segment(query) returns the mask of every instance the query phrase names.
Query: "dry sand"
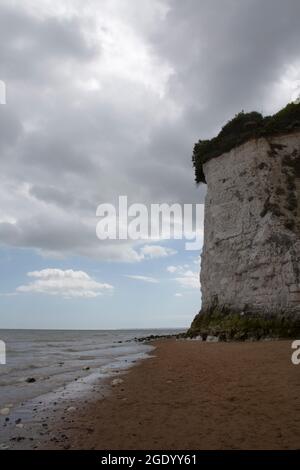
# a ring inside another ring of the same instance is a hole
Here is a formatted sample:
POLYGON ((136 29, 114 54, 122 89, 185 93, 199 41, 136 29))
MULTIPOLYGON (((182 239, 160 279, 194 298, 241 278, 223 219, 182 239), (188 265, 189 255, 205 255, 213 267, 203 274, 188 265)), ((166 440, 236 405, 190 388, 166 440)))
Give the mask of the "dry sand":
POLYGON ((142 362, 122 377, 124 381, 116 385, 108 398, 89 405, 74 417, 74 424, 70 431, 65 430, 70 448, 85 449, 194 449, 300 449, 300 367, 291 363, 291 341, 281 341, 246 343, 203 343, 196 341, 184 341, 166 340, 156 343, 155 357, 142 362))

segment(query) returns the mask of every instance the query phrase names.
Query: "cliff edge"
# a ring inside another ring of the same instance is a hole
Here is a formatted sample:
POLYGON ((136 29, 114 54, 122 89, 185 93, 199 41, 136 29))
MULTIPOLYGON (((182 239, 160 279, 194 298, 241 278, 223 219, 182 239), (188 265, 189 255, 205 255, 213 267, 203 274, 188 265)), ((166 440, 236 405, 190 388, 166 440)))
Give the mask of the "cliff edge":
POLYGON ((267 336, 290 337, 300 335, 300 105, 292 103, 273 117, 264 118, 257 113, 241 114, 225 126, 215 139, 200 142, 195 146, 194 161, 197 181, 207 183, 207 192, 205 202, 204 235, 201 270, 202 309, 192 323, 189 334, 215 335, 223 339, 237 339, 258 338, 267 336), (229 151, 220 153, 224 147, 229 151))

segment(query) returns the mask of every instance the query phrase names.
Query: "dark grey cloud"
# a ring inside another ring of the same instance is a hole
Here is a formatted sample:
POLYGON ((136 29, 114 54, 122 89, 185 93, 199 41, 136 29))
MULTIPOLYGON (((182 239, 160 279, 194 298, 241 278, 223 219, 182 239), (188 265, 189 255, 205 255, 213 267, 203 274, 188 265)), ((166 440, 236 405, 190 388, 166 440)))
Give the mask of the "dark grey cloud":
POLYGON ((229 0, 225 3, 220 0, 204 1, 191 0, 187 2, 175 1, 170 2, 170 10, 167 16, 164 31, 160 31, 154 39, 157 49, 165 57, 176 67, 176 73, 170 82, 171 93, 177 96, 190 108, 194 109, 193 121, 204 129, 204 133, 208 132, 222 121, 243 108, 257 108, 268 107, 268 89, 284 72, 287 66, 299 57, 299 49, 300 31, 297 25, 300 12, 300 3, 296 0, 284 2, 277 0, 229 0))
POLYGON ((13 7, 7 3, 1 4, 0 27, 0 50, 2 79, 34 82, 55 74, 57 68, 62 66, 63 62, 72 60, 79 61, 83 64, 99 52, 96 47, 88 44, 82 32, 80 19, 72 18, 58 18, 52 17, 39 19, 26 11, 26 2, 20 2, 19 7, 13 7))
MULTIPOLYGON (((5 105, 0 105, 0 149, 4 148, 11 145, 14 145, 17 141, 19 137, 22 133, 22 127, 21 123, 16 114, 12 109, 8 109, 5 105)), ((1 153, 0 158, 1 160, 1 153)))
POLYGON ((300 79, 300 30, 299 26, 300 4, 298 0, 226 0, 151 0, 110 2, 53 0, 51 12, 30 0, 25 0, 17 7, 4 0, 0 6, 0 47, 1 79, 7 82, 8 105, 0 107, 0 147, 1 153, 0 196, 3 203, 0 213, 0 240, 7 245, 32 247, 47 253, 93 256, 117 259, 136 259, 134 245, 113 243, 101 246, 95 236, 95 210, 100 202, 116 202, 119 195, 128 195, 130 202, 204 202, 205 187, 195 188, 191 159, 193 145, 198 139, 211 136, 234 114, 242 109, 255 109, 268 113, 283 105, 292 92, 293 80, 300 79), (61 6, 66 6, 66 12, 61 13, 61 6))

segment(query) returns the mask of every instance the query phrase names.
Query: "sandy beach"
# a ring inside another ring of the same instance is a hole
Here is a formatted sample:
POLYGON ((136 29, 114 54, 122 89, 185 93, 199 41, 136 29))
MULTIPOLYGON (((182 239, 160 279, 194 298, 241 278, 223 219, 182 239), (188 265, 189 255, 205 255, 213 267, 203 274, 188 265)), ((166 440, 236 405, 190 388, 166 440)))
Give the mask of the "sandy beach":
POLYGON ((291 364, 291 341, 274 341, 249 343, 204 343, 197 341, 166 340, 156 342, 153 357, 142 362, 120 377, 109 396, 92 403, 86 403, 71 416, 64 417, 58 426, 49 429, 47 434, 57 437, 42 448, 99 449, 201 449, 300 449, 300 367, 291 364))

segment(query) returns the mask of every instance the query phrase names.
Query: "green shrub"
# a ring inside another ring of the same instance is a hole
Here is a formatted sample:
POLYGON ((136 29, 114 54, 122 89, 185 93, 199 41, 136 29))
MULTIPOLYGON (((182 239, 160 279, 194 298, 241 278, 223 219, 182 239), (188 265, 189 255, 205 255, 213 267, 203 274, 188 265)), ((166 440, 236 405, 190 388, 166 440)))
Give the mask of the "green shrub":
POLYGON ((290 103, 287 106, 272 116, 263 117, 260 113, 256 112, 244 113, 243 111, 238 114, 223 127, 218 135, 210 140, 200 140, 194 145, 193 156, 192 158, 195 171, 195 178, 197 183, 205 183, 205 176, 203 170, 203 164, 213 158, 215 158, 223 154, 253 138, 266 137, 278 134, 288 133, 300 128, 300 104, 290 103))

